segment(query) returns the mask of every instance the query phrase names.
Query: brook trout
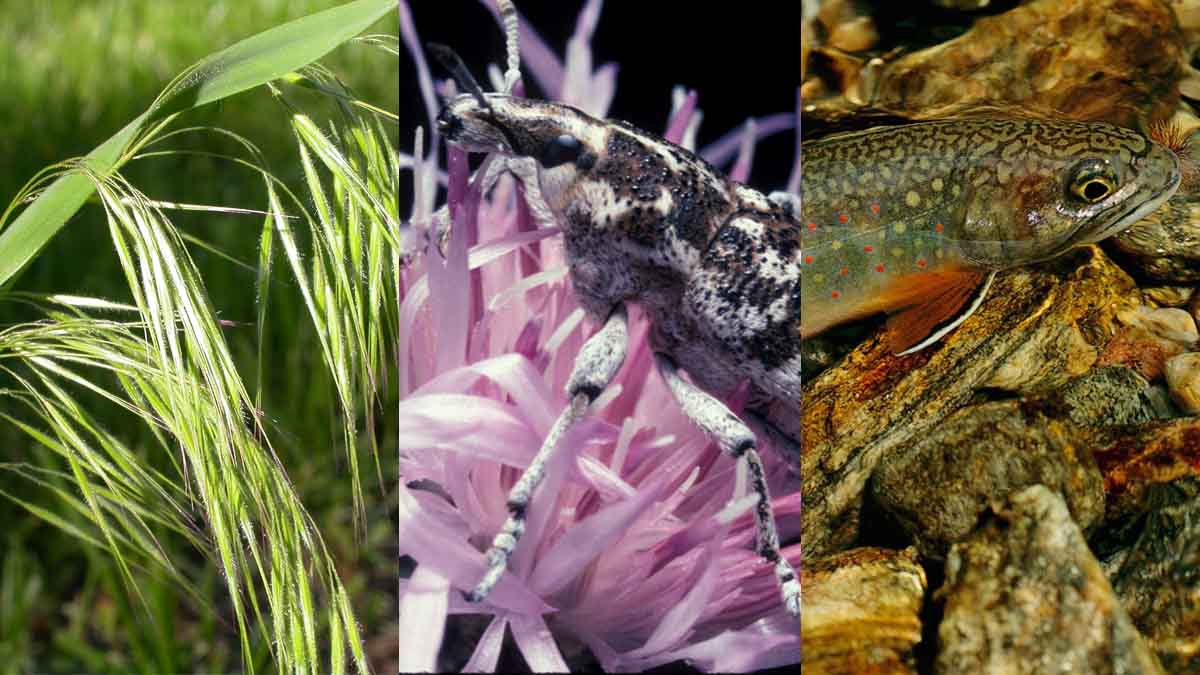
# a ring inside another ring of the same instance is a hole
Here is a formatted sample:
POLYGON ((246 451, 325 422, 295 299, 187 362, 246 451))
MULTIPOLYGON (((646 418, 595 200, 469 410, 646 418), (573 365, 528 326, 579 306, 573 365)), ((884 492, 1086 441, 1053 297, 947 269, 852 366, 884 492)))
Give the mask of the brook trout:
POLYGON ((844 134, 802 144, 801 218, 802 340, 838 324, 879 313, 888 312, 890 345, 898 354, 920 350, 948 333, 979 306, 996 271, 1053 258, 1075 247, 1096 242, 1125 229, 1163 204, 1181 183, 1180 163, 1173 151, 1133 130, 1102 123, 1016 119, 974 119, 923 123, 844 134))

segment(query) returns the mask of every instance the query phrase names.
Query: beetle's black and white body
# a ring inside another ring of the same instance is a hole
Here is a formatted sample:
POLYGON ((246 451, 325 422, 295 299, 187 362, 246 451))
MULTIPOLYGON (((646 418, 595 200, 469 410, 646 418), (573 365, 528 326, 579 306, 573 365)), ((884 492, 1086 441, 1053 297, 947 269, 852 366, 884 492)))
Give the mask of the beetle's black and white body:
MULTIPOLYGON (((457 97, 444 108, 437 122, 448 141, 472 152, 494 152, 534 160, 542 198, 563 230, 573 286, 585 310, 607 325, 583 349, 568 391, 574 403, 562 419, 577 418, 612 378, 624 354, 624 302, 636 303, 646 311, 653 325, 651 341, 659 368, 684 411, 728 453, 749 463, 753 488, 758 492, 759 552, 774 563, 788 610, 799 615, 799 582, 790 565, 781 557, 753 431, 719 401, 748 379, 751 388, 748 412, 767 430, 799 473, 800 336, 800 228, 792 212, 756 191, 733 181, 687 150, 622 122, 599 120, 566 105, 491 94, 457 97), (687 370, 695 386, 677 375, 676 366, 687 370)), ((474 594, 477 599, 494 585, 522 528, 525 505, 543 470, 532 466, 509 497, 512 517, 489 553, 491 572, 474 594)), ((549 440, 538 458, 553 450, 549 440)))

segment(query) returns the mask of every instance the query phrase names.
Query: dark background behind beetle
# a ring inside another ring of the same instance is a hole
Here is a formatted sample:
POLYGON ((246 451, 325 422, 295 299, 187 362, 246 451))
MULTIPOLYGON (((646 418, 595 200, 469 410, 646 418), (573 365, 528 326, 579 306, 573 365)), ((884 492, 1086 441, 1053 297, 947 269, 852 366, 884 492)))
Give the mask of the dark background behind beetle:
MULTIPOLYGON (((615 98, 608 114, 655 133, 663 133, 670 109, 672 87, 677 83, 698 91, 698 105, 704 114, 696 144, 700 149, 753 117, 795 110, 799 76, 799 34, 800 12, 799 2, 745 2, 714 6, 682 1, 611 0, 604 4, 592 39, 593 67, 612 61, 619 64, 615 98)), ((427 0, 410 4, 421 42, 440 42, 453 48, 485 89, 487 63, 504 64, 504 37, 491 15, 477 0, 427 0)), ((557 55, 562 56, 583 2, 545 1, 517 3, 518 9, 557 55)), ((795 135, 787 131, 769 137, 757 147, 749 184, 767 192, 785 187, 795 154, 795 135)), ((402 51, 400 94, 401 147, 411 152, 415 127, 428 125, 411 58, 402 51)), ((404 218, 411 212, 411 181, 406 174, 401 181, 401 213, 404 218)), ((524 73, 530 96, 543 96, 532 77, 524 73)), ((431 61, 434 78, 443 79, 448 75, 431 61)))

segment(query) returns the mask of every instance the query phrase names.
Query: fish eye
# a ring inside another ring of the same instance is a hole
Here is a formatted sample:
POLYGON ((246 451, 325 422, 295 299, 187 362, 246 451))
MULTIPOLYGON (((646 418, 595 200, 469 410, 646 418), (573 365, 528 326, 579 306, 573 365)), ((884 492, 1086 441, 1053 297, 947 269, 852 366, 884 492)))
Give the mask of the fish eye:
POLYGON ((1082 187, 1081 195, 1088 201, 1093 203, 1102 200, 1112 192, 1112 185, 1106 181, 1098 179, 1088 180, 1082 187))
POLYGON ((550 141, 543 147, 540 163, 546 168, 552 168, 568 162, 573 162, 579 157, 583 150, 583 146, 577 138, 569 134, 561 134, 550 141))
POLYGON ((1116 188, 1115 182, 1111 167, 1106 162, 1099 160, 1087 160, 1079 165, 1075 171, 1069 187, 1071 193, 1081 200, 1089 204, 1094 204, 1103 200, 1112 194, 1116 188))

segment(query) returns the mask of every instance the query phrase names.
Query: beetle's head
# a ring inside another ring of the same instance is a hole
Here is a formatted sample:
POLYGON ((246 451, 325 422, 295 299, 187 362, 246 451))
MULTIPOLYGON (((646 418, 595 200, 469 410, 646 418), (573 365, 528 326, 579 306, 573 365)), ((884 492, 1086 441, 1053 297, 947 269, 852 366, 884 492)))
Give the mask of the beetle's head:
POLYGON ((532 158, 538 165, 543 196, 554 210, 561 209, 572 186, 593 169, 602 153, 607 135, 602 122, 571 106, 498 94, 485 94, 478 96, 464 94, 450 101, 440 113, 437 121, 439 130, 449 142, 469 152, 489 153, 496 152, 506 155, 532 158))

